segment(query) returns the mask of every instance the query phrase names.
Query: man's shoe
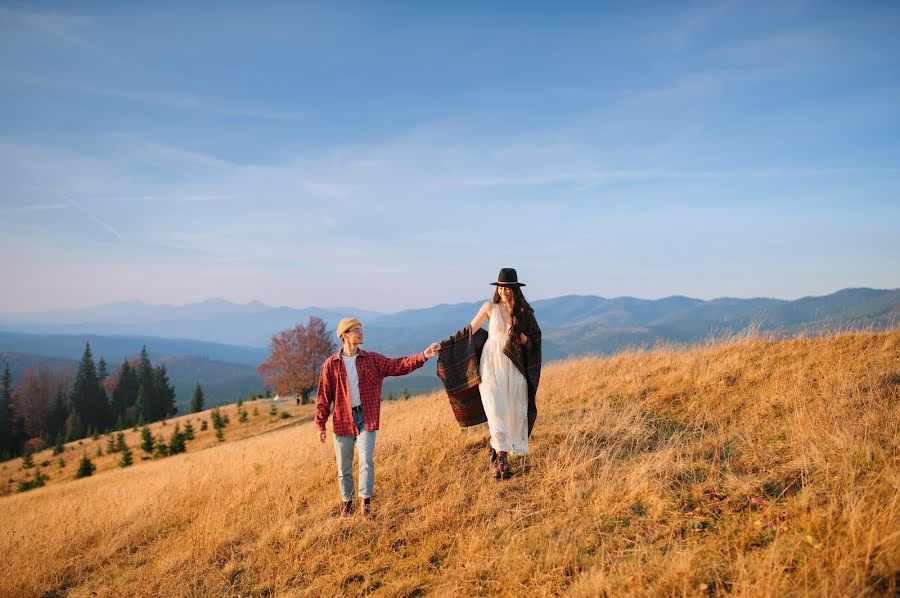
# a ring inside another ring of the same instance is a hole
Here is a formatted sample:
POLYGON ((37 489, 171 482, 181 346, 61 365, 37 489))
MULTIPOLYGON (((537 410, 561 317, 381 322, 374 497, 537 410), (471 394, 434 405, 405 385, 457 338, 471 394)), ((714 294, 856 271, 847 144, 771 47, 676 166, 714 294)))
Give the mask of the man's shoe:
POLYGON ((352 515, 353 511, 353 500, 343 502, 341 513, 340 512, 341 517, 348 517, 352 515))
POLYGON ((372 514, 371 507, 371 498, 364 498, 362 504, 361 510, 360 512, 363 517, 367 519, 374 519, 374 515, 372 514))

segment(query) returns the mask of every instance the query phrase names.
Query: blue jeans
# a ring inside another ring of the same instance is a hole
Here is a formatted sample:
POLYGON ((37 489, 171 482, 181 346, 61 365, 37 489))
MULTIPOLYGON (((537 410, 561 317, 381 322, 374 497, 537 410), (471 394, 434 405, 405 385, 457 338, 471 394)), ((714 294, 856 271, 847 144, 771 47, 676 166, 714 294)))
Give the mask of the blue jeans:
POLYGON ((363 416, 362 409, 356 409, 352 413, 356 425, 359 431, 359 436, 342 436, 334 435, 334 443, 335 453, 338 469, 338 478, 342 500, 346 502, 353 500, 354 488, 354 483, 352 471, 354 445, 356 445, 359 453, 359 497, 364 498, 369 498, 373 495, 374 483, 374 452, 376 436, 376 431, 366 431, 363 416))

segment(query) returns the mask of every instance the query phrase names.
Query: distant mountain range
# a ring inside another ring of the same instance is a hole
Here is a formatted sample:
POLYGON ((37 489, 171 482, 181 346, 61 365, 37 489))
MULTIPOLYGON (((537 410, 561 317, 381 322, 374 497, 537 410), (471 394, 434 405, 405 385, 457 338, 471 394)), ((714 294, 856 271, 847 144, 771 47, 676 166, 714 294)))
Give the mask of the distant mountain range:
MULTIPOLYGON (((18 353, 17 362, 34 355, 43 360, 80 358, 85 342, 90 341, 96 359, 103 355, 111 369, 146 345, 153 359, 186 355, 193 364, 218 362, 225 371, 233 363, 246 368, 239 373, 205 375, 208 384, 235 376, 243 381, 226 385, 230 394, 237 387, 252 389, 255 366, 266 358, 269 339, 279 331, 307 321, 311 314, 324 319, 332 329, 341 317, 352 315, 362 318, 366 331, 366 347, 392 356, 421 351, 429 342, 440 340, 466 326, 482 302, 446 304, 388 314, 352 308, 305 308, 271 307, 258 302, 240 305, 217 298, 184 306, 153 306, 138 301, 109 304, 85 309, 0 314, 0 353, 18 353)), ((882 328, 896 325, 900 316, 900 289, 886 290, 861 288, 842 290, 827 296, 787 300, 764 298, 702 300, 677 296, 652 301, 628 297, 566 296, 532 302, 544 336, 544 357, 549 360, 588 353, 609 353, 630 346, 647 346, 659 341, 689 343, 713 336, 739 332, 750 327, 786 335, 799 332, 867 326, 882 328)), ((385 390, 398 394, 407 385, 412 393, 437 387, 433 366, 427 366, 410 377, 386 381, 385 390)), ((196 373, 187 368, 170 372, 177 391, 192 386, 196 373)), ((222 400, 234 400, 231 394, 222 400)))

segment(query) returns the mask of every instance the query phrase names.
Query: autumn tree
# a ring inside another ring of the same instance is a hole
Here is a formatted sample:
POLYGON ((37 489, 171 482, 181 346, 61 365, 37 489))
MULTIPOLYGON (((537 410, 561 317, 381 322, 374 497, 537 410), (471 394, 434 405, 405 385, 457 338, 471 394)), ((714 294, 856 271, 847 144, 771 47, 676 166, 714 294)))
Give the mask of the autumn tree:
POLYGON ((285 395, 292 394, 300 396, 303 404, 309 403, 309 395, 317 387, 319 374, 322 363, 338 348, 332 339, 323 320, 311 315, 306 325, 299 324, 291 329, 279 332, 273 336, 270 345, 271 353, 267 361, 260 365, 257 371, 262 376, 266 386, 274 386, 279 394, 285 395))

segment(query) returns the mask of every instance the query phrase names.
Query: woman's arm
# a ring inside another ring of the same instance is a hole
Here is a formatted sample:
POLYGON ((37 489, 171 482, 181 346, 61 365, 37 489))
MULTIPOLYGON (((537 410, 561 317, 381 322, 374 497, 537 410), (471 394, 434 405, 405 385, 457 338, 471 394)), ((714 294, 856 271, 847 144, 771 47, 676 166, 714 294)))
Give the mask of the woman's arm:
POLYGON ((474 332, 481 328, 484 323, 489 319, 490 308, 491 302, 487 300, 477 313, 469 325, 470 329, 470 334, 474 334, 474 332))

